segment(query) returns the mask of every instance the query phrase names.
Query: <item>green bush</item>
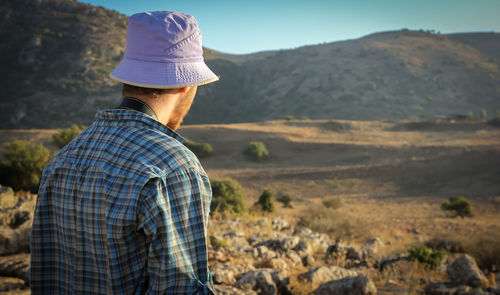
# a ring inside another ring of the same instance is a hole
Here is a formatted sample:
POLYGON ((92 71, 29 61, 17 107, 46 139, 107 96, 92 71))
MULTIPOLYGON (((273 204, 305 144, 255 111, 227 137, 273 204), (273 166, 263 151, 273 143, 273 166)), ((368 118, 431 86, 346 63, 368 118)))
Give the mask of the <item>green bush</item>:
POLYGON ((264 212, 266 212, 273 213, 275 210, 273 202, 273 193, 269 190, 266 189, 261 195, 258 201, 253 205, 258 207, 264 212))
POLYGON ((244 197, 242 188, 238 182, 232 179, 228 178, 223 178, 219 179, 215 179, 211 180, 212 195, 211 212, 228 212, 240 215, 246 212, 246 209, 243 201, 244 197))
POLYGON ((211 236, 210 239, 210 243, 212 247, 217 248, 225 248, 230 247, 230 245, 227 240, 223 239, 220 239, 214 236, 211 236))
POLYGON ((295 120, 295 117, 291 115, 288 115, 284 117, 284 120, 288 121, 295 120))
POLYGON ((213 151, 213 150, 212 146, 208 143, 200 143, 193 141, 189 140, 184 143, 184 144, 187 148, 191 150, 196 156, 200 158, 209 156, 213 151))
POLYGON ((446 250, 440 250, 432 251, 428 248, 424 246, 420 246, 414 245, 408 251, 408 259, 411 261, 418 260, 419 262, 427 264, 431 269, 435 269, 440 263, 448 254, 446 250))
POLYGON ((292 207, 291 203, 293 200, 293 198, 288 194, 284 194, 277 198, 277 199, 278 202, 282 203, 284 208, 293 208, 293 205, 292 207))
POLYGON ((461 196, 457 196, 453 197, 450 197, 448 202, 445 202, 441 204, 441 209, 445 211, 454 211, 457 215, 461 217, 470 216, 472 215, 472 206, 470 202, 465 197, 461 196))
POLYGON ((246 155, 253 160, 257 161, 269 157, 269 152, 264 144, 265 143, 253 141, 255 142, 250 142, 250 143, 245 150, 244 153, 246 155))
POLYGON ((6 151, 4 155, 4 160, 0 164, 0 180, 2 184, 10 186, 17 190, 23 189, 30 190, 33 192, 37 192, 43 169, 48 163, 51 157, 50 151, 41 144, 35 144, 22 140, 17 140, 3 144, 6 151))
POLYGON ((59 129, 56 134, 54 134, 52 138, 54 143, 57 147, 62 148, 66 145, 75 137, 83 131, 86 127, 86 126, 82 125, 81 126, 75 124, 71 126, 71 127, 63 129, 59 129))

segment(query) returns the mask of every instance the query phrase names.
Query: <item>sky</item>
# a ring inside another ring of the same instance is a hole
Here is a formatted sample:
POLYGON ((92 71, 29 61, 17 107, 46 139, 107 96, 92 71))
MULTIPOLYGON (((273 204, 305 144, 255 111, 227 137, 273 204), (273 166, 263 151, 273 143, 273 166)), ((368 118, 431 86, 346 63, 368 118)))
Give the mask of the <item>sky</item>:
POLYGON ((358 38, 375 32, 397 30, 404 28, 412 30, 432 30, 443 33, 470 32, 500 32, 500 0, 335 0, 211 0, 144 0, 140 1, 120 0, 79 0, 83 2, 115 10, 127 15, 142 11, 165 10, 181 11, 195 16, 200 26, 203 37, 203 45, 208 48, 228 53, 243 54, 261 51, 296 48, 302 46, 358 38))

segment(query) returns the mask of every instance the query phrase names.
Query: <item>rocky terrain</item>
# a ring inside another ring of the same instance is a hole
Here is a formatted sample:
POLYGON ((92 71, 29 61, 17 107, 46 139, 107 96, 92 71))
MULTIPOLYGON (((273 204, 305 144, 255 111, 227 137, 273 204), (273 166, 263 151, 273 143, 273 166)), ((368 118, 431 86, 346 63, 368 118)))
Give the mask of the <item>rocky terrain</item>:
MULTIPOLYGON (((409 261, 406 253, 394 253, 386 256, 388 243, 377 237, 370 238, 361 244, 350 244, 340 240, 334 241, 327 235, 314 232, 307 228, 294 226, 282 217, 264 216, 227 217, 217 215, 210 221, 209 232, 210 245, 209 252, 209 262, 216 289, 220 295, 241 294, 260 294, 264 295, 289 294, 342 294, 346 295, 381 294, 500 294, 500 287, 493 283, 500 278, 500 274, 488 279, 478 267, 474 259, 468 255, 451 256, 442 262, 435 271, 427 271, 414 275, 420 266, 417 262, 409 261), (407 283, 417 278, 418 284, 413 286, 407 283)), ((22 192, 14 193, 9 187, 0 187, 0 294, 29 294, 29 236, 36 196, 22 192)))
MULTIPOLYGON (((376 33, 359 39, 242 55, 232 55, 205 48, 205 58, 208 64, 221 77, 220 81, 200 88, 195 103, 185 123, 196 124, 247 122, 280 119, 288 115, 318 119, 341 119, 358 120, 428 118, 472 112, 477 116, 482 108, 491 115, 500 108, 500 33, 469 33, 445 35, 430 31, 412 31, 404 30, 376 33)), ((90 124, 97 109, 117 106, 121 96, 120 85, 107 77, 121 59, 125 49, 127 15, 71 0, 2 0, 0 4, 0 35, 4 41, 0 46, 0 87, 0 128, 54 128, 67 127, 73 124, 90 124)))

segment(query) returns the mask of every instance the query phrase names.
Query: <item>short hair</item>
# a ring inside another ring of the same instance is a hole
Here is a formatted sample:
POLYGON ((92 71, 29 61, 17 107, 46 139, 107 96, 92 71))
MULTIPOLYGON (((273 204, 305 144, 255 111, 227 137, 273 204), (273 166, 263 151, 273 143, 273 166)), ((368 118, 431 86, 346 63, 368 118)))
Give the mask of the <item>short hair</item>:
POLYGON ((164 93, 168 91, 168 89, 150 88, 136 86, 124 83, 123 85, 122 92, 124 93, 137 94, 151 96, 155 98, 164 93))

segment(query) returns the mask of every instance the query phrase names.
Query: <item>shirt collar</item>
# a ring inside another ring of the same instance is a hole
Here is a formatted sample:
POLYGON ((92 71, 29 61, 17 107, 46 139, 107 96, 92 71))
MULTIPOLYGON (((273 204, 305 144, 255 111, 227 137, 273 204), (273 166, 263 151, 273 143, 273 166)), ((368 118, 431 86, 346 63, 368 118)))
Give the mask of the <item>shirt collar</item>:
POLYGON ((96 121, 100 121, 119 122, 123 125, 136 126, 142 126, 155 129, 178 141, 183 144, 186 142, 186 139, 173 130, 167 126, 162 124, 150 116, 141 112, 133 110, 123 109, 107 109, 98 111, 95 117, 96 121))

